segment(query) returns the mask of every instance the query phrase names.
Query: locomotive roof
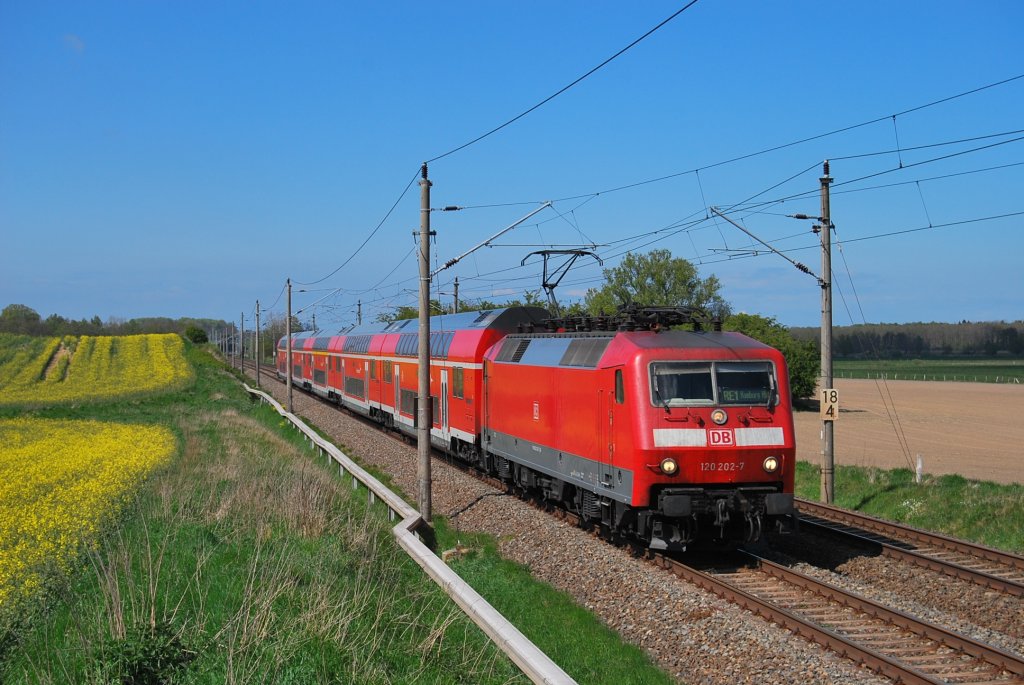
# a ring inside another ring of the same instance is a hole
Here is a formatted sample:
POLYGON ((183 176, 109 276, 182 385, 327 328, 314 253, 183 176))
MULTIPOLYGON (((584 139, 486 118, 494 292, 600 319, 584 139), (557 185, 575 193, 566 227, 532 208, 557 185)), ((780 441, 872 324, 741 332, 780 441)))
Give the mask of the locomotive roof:
POLYGON ((629 334, 627 338, 631 344, 644 349, 655 349, 673 347, 696 348, 705 348, 742 350, 759 349, 773 349, 767 345, 738 332, 704 331, 699 332, 680 330, 671 330, 657 333, 651 332, 637 332, 629 334))
POLYGON ((625 345, 647 350, 661 349, 726 350, 736 353, 754 350, 771 350, 772 348, 740 333, 732 332, 698 332, 678 330, 660 332, 642 331, 610 331, 515 334, 507 336, 493 354, 495 362, 516 363, 533 366, 596 368, 608 364, 621 363, 621 355, 625 345))

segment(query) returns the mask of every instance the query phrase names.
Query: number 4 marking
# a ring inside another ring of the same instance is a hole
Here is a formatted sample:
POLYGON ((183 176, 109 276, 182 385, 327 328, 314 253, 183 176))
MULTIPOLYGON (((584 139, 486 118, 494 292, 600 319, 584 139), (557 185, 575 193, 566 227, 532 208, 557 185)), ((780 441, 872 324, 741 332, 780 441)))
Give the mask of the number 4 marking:
POLYGON ((821 416, 823 420, 828 420, 835 421, 838 417, 839 412, 838 403, 838 390, 831 388, 821 389, 821 399, 820 404, 821 416))

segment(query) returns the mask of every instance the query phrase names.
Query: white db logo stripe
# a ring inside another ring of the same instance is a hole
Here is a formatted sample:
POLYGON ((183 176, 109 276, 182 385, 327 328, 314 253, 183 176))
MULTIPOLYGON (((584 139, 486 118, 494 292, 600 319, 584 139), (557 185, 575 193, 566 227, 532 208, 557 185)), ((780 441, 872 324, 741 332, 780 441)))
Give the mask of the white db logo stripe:
POLYGON ((705 429, 653 429, 654 443, 656 447, 703 447, 707 446, 707 437, 705 429))

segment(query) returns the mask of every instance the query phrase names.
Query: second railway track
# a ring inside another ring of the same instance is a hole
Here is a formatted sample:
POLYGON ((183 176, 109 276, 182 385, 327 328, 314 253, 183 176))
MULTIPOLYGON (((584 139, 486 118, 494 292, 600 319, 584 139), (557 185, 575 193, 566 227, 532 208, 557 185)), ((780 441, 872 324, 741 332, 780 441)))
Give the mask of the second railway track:
POLYGON ((700 570, 667 556, 655 555, 655 563, 696 585, 853 660, 878 673, 901 683, 977 685, 1024 683, 1024 660, 1017 656, 916 618, 744 551, 754 565, 724 571, 700 570))
POLYGON ((861 544, 875 546, 886 556, 971 582, 996 591, 1019 597, 1024 596, 1024 557, 942 535, 898 524, 840 508, 799 499, 797 505, 801 518, 801 525, 855 540, 861 544))

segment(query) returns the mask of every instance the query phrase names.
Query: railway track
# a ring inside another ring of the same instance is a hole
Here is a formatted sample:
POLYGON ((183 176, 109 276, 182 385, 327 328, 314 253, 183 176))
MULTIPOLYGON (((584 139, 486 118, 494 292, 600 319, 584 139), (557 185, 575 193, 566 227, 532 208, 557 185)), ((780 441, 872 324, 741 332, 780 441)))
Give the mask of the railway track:
POLYGON ((882 555, 977 584, 995 591, 1024 598, 1024 557, 942 535, 890 522, 836 507, 804 500, 796 500, 802 525, 880 549, 882 555))
MULTIPOLYGON (((721 571, 703 571, 666 556, 654 554, 648 557, 656 565, 693 584, 773 622, 807 640, 821 645, 838 654, 897 682, 959 685, 1024 684, 1024 659, 938 626, 930 624, 751 554, 750 567, 721 571)), ((891 536, 870 532, 866 523, 857 529, 865 544, 880 545, 871 535, 891 536)), ((854 528, 837 516, 830 529, 837 535, 850 535, 841 528, 854 528)), ((801 502, 803 518, 810 521, 815 503, 801 502)), ((263 366, 261 370, 277 381, 275 368, 263 366)), ((497 479, 485 478, 485 482, 499 489, 505 488, 497 479)), ((560 511, 555 515, 573 521, 576 517, 568 512, 560 511)), ((895 541, 894 550, 912 544, 895 541)), ((975 547, 960 541, 953 543, 975 547)))
POLYGON ((722 571, 703 571, 665 555, 654 554, 653 562, 690 582, 887 677, 901 683, 916 684, 978 685, 1024 683, 1024 659, 866 599, 747 552, 741 552, 749 558, 750 566, 722 571))

